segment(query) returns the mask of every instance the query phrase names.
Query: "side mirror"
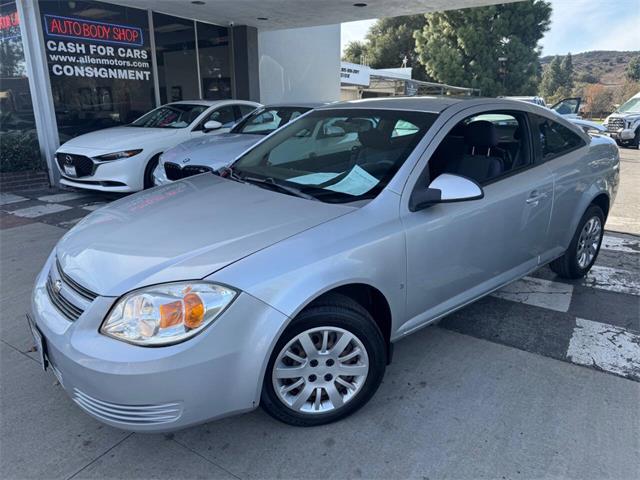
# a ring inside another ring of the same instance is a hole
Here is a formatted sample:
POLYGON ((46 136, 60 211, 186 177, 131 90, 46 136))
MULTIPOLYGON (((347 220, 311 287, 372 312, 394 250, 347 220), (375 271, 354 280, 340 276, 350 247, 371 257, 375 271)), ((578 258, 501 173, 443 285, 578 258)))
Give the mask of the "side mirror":
POLYGON ((418 211, 438 203, 446 203, 475 200, 480 199, 484 197, 484 193, 480 185, 474 181, 465 177, 444 173, 433 180, 427 189, 416 189, 412 194, 410 200, 409 207, 411 211, 418 211))
POLYGON ((330 126, 325 126, 323 130, 323 136, 329 138, 345 137, 346 133, 344 129, 338 126, 332 125, 328 125, 330 126))
POLYGON ((209 120, 204 124, 203 129, 206 132, 219 129, 223 127, 223 126, 220 122, 213 120, 209 120))

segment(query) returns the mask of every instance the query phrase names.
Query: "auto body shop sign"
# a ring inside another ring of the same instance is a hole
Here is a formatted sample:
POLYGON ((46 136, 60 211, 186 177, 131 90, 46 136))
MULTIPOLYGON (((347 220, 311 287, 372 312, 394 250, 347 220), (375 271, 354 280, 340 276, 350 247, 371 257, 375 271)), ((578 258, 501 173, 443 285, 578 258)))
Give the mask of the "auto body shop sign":
POLYGON ((151 80, 151 64, 150 51, 146 48, 142 28, 47 14, 43 16, 45 29, 45 45, 51 74, 58 77, 75 77, 147 81, 151 80))

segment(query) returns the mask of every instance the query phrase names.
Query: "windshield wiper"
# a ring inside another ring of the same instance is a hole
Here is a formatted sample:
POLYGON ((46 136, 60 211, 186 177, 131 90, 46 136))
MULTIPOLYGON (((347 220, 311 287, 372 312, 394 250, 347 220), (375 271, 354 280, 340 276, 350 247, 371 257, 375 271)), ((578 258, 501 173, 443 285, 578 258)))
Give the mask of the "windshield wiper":
POLYGON ((267 178, 263 179, 252 177, 248 177, 246 176, 241 178, 243 181, 261 186, 266 186, 271 189, 280 191, 284 193, 303 198, 310 200, 319 200, 313 196, 303 192, 295 187, 291 187, 280 184, 275 182, 274 178, 267 178))
POLYGON ((220 168, 218 171, 220 175, 224 178, 228 178, 232 179, 241 183, 245 183, 244 179, 239 175, 236 173, 232 166, 227 166, 220 168))

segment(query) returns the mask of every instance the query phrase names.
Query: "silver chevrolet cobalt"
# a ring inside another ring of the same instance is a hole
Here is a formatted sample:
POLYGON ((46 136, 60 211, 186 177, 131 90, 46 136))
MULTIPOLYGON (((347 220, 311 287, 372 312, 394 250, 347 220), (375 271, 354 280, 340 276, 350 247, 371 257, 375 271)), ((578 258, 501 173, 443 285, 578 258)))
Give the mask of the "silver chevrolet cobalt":
POLYGON ((50 367, 75 403, 90 415, 110 425, 136 431, 167 431, 254 409, 260 404, 270 415, 292 425, 311 426, 339 420, 363 406, 379 387, 395 341, 548 263, 563 279, 584 277, 597 258, 606 219, 616 193, 619 176, 619 153, 612 139, 587 134, 553 112, 530 103, 496 99, 398 98, 332 104, 309 112, 265 138, 226 169, 189 178, 124 198, 88 216, 60 240, 37 279, 32 301, 31 329, 39 345, 43 364, 50 367))

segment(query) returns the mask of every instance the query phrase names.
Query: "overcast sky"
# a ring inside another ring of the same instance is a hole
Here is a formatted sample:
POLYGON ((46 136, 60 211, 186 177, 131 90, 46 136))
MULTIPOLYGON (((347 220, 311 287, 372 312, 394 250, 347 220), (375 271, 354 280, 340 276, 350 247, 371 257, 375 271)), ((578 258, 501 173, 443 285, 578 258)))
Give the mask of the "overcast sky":
MULTIPOLYGON (((543 55, 565 54, 569 52, 576 53, 593 50, 640 50, 640 0, 552 0, 553 10, 551 28, 542 40, 543 55)), ((375 20, 342 23, 342 49, 351 40, 362 40, 375 20)))

